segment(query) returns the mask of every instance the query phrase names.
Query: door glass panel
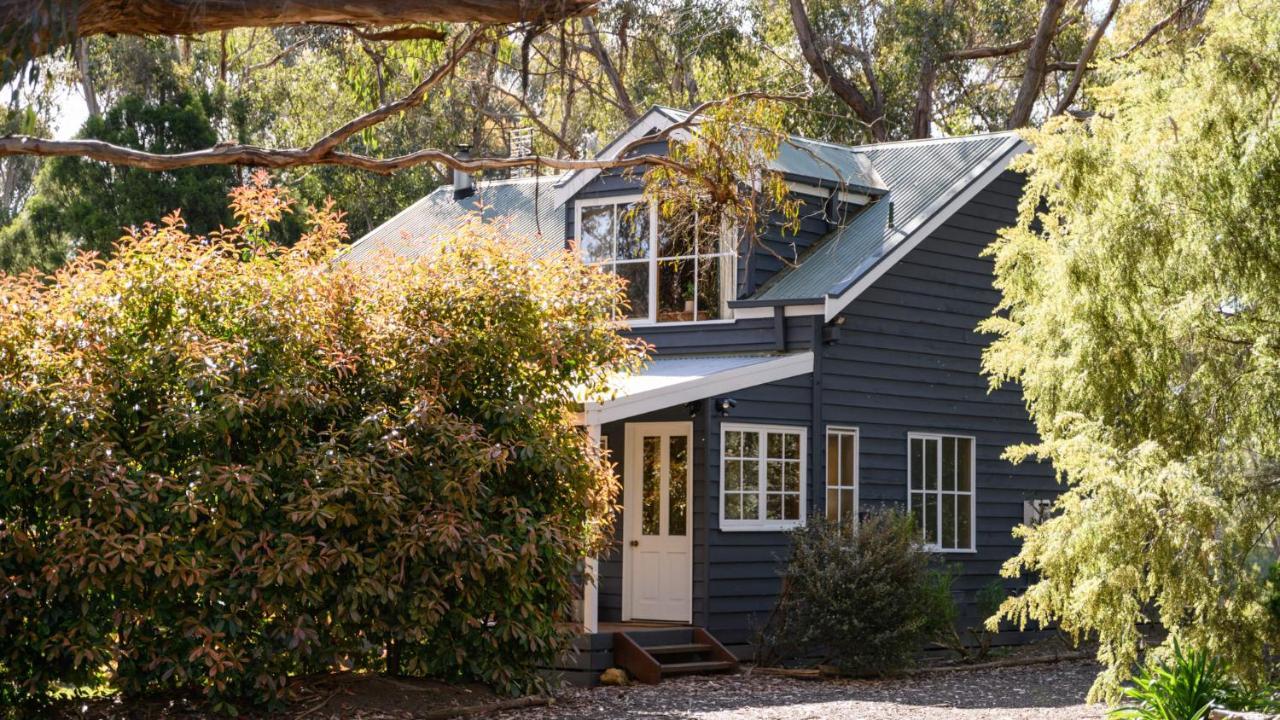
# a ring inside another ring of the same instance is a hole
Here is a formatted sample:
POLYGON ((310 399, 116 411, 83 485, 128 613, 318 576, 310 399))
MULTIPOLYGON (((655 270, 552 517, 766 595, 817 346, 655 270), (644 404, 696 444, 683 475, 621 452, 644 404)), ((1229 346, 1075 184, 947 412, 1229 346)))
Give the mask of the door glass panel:
POLYGON ((687 508, 688 438, 684 436, 673 436, 669 438, 670 450, 668 534, 682 536, 687 532, 687 508))
POLYGON ((660 531, 661 493, 661 437, 645 436, 643 440, 642 495, 642 535, 658 535, 660 531))

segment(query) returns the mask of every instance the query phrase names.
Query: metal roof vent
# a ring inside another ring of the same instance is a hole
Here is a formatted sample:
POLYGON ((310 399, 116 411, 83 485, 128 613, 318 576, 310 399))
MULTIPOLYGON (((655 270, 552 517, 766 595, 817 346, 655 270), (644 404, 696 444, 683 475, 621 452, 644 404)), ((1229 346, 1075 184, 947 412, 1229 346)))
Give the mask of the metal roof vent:
MULTIPOLYGON (((468 172, 458 169, 454 169, 453 174, 454 199, 462 199, 474 195, 475 189, 473 176, 468 172)), ((469 145, 461 144, 457 146, 456 157, 461 160, 469 160, 471 157, 469 145)))

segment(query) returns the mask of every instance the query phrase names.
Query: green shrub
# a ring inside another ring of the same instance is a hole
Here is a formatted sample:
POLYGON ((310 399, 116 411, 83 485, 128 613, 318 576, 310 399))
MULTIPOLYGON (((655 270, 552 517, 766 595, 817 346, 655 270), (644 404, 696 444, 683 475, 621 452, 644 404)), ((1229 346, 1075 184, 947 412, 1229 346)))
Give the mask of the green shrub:
POLYGON ((1274 694, 1265 690, 1252 691, 1235 682, 1226 663, 1200 649, 1185 652, 1175 640, 1170 661, 1149 662, 1135 677, 1131 686, 1123 688, 1123 695, 1133 702, 1109 712, 1111 718, 1135 720, 1200 720, 1207 717, 1212 707, 1219 706, 1241 711, 1273 711, 1278 708, 1274 694))
POLYGON ((0 694, 0 704, 45 699, 57 685, 84 686, 105 675, 110 687, 130 695, 166 689, 201 690, 225 710, 235 701, 276 701, 291 675, 351 667, 483 681, 506 693, 537 686, 536 667, 554 660, 566 644, 577 560, 603 542, 616 488, 607 467, 572 419, 576 392, 602 388, 609 369, 631 367, 642 352, 612 331, 617 282, 565 255, 538 262, 498 242, 476 222, 430 260, 392 264, 379 274, 330 263, 346 230, 329 209, 306 213, 311 229, 293 249, 262 244, 289 204, 263 177, 232 194, 238 226, 209 238, 190 237, 176 215, 123 241, 112 260, 82 257, 53 277, 0 277, 0 694))
POLYGON ((896 509, 867 513, 851 534, 847 527, 816 516, 791 534, 791 553, 783 578, 783 589, 777 606, 758 641, 758 661, 767 664, 814 658, 849 674, 888 673, 911 665, 942 619, 935 608, 935 595, 930 593, 929 555, 922 548, 911 518, 896 509))
POLYGON ((975 596, 975 604, 980 620, 978 625, 965 627, 963 636, 959 627, 958 609, 954 600, 953 584, 959 566, 950 565, 942 569, 931 571, 925 590, 925 601, 929 607, 928 616, 934 619, 932 641, 956 653, 960 659, 969 662, 977 662, 986 659, 990 653, 992 641, 997 633, 987 629, 983 621, 995 614, 1008 594, 1001 579, 994 579, 979 589, 975 596))

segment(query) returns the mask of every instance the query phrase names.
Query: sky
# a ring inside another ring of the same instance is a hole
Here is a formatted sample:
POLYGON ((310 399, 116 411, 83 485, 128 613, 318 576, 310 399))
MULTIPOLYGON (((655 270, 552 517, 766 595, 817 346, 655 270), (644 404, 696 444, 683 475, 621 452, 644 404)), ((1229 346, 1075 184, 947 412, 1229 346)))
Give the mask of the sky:
POLYGON ((54 119, 53 135, 54 139, 67 139, 72 138, 88 118, 88 110, 83 98, 77 88, 63 86, 57 98, 57 113, 54 119))

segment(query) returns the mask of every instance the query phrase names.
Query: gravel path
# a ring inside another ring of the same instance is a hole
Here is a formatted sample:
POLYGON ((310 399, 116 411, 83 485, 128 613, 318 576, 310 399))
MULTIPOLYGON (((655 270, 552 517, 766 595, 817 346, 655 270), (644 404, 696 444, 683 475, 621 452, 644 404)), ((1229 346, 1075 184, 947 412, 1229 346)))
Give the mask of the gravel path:
POLYGON ((656 686, 635 685, 621 688, 567 689, 551 707, 534 708, 492 716, 508 720, 551 720, 574 718, 716 720, 806 720, 824 718, 891 720, 978 720, 1013 719, 1060 720, 1104 717, 1104 707, 1085 705, 1083 699, 1099 668, 1093 662, 1077 661, 1047 665, 941 673, 902 679, 857 681, 813 681, 744 674, 728 676, 702 676, 673 679, 656 686))

